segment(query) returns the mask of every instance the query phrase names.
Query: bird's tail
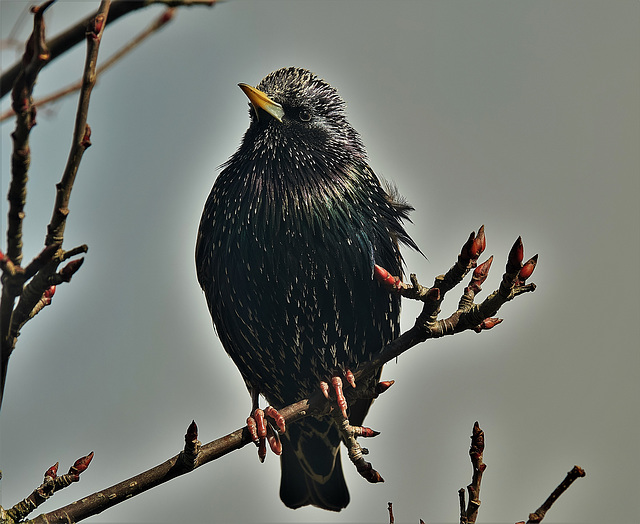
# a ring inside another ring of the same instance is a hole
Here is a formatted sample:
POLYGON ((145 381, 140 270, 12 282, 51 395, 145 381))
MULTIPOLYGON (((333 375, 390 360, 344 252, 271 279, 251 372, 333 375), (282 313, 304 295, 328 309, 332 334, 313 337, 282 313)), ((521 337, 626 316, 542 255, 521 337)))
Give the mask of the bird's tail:
POLYGON ((285 505, 293 509, 308 505, 312 505, 326 510, 339 511, 348 505, 350 498, 343 474, 340 456, 340 435, 330 419, 317 419, 310 417, 288 427, 286 434, 282 436, 281 477, 280 496, 285 505))

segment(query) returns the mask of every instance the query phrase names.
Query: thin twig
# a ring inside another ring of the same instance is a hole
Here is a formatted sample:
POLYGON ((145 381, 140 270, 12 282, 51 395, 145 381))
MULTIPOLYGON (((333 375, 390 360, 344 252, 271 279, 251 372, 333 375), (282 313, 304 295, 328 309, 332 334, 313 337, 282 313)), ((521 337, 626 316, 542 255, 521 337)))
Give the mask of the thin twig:
MULTIPOLYGON (((190 471, 253 442, 248 428, 246 426, 200 447, 196 457, 190 456, 188 461, 180 454, 151 469, 115 485, 85 497, 80 501, 37 518, 32 521, 41 524, 59 519, 72 517, 71 521, 76 522, 104 510, 129 498, 190 471)), ((419 325, 414 327, 386 346, 376 360, 361 367, 354 372, 355 379, 365 384, 367 378, 377 371, 384 364, 410 348, 425 340, 425 333, 419 325)), ((288 425, 306 416, 328 412, 330 408, 327 400, 319 388, 315 393, 308 398, 278 410, 288 425)), ((474 427, 475 446, 472 451, 479 449, 479 437, 474 427)), ((480 474, 484 468, 479 461, 475 466, 480 474)), ((481 475, 473 475, 478 487, 481 475)), ((385 390, 391 384, 386 384, 385 390)))
POLYGON ((51 497, 54 493, 63 489, 80 480, 80 474, 86 470, 93 459, 94 454, 92 451, 89 455, 79 458, 70 468, 67 474, 59 476, 57 474, 59 464, 57 463, 48 469, 45 473, 43 483, 37 488, 26 498, 21 501, 5 512, 4 518, 8 522, 20 522, 39 506, 51 497))
POLYGON ((571 485, 576 479, 587 476, 585 472, 580 466, 574 466, 571 471, 568 472, 565 478, 561 483, 535 512, 530 514, 527 524, 536 524, 542 521, 546 513, 556 501, 571 485))
MULTIPOLYGON (((45 41, 45 27, 43 14, 54 1, 50 0, 39 6, 33 7, 34 19, 34 27, 25 49, 12 91, 12 106, 16 114, 16 128, 12 135, 13 142, 12 163, 12 174, 8 194, 9 205, 7 235, 7 252, 6 256, 14 268, 19 268, 23 257, 22 226, 26 201, 26 188, 30 158, 29 135, 35 123, 35 110, 32 98, 33 89, 39 72, 50 59, 50 54, 45 41)), ((8 272, 3 270, 2 281, 2 294, 0 298, 0 350, 1 354, 0 385, 0 406, 2 400, 9 358, 16 343, 9 334, 15 300, 21 293, 24 280, 20 271, 8 272)))
POLYGON ((469 499, 466 511, 466 523, 471 524, 475 524, 481 502, 479 497, 482 478, 483 473, 486 469, 486 465, 483 461, 484 441, 484 433, 479 426, 478 422, 476 421, 473 428, 471 439, 471 444, 469 452, 473 468, 472 482, 466 487, 469 495, 469 499))
MULTIPOLYGON (((213 6, 218 0, 115 0, 111 6, 109 16, 106 22, 108 24, 127 14, 139 9, 144 8, 152 4, 160 4, 168 7, 189 6, 213 6)), ((50 61, 54 60, 84 40, 85 30, 94 15, 90 15, 47 42, 51 54, 50 61)), ((0 98, 2 98, 11 90, 20 70, 20 65, 16 64, 0 76, 0 98)))
MULTIPOLYGON (((175 12, 175 8, 168 8, 159 16, 144 30, 137 35, 129 42, 117 51, 106 60, 100 66, 96 68, 96 74, 98 78, 107 70, 125 56, 132 51, 145 40, 173 19, 175 12)), ((81 79, 69 85, 40 99, 36 99, 32 104, 36 107, 41 108, 46 105, 63 98, 81 89, 83 82, 81 79)), ((13 116, 14 112, 11 107, 0 116, 0 122, 1 122, 13 116)))
POLYGON ((86 33, 87 45, 87 52, 81 90, 77 110, 71 149, 61 181, 56 185, 56 198, 52 217, 47 229, 45 245, 62 244, 66 219, 69 212, 68 204, 75 179, 84 151, 91 145, 90 140, 91 131, 87 123, 88 109, 92 90, 96 82, 96 67, 98 52, 111 2, 103 0, 96 14, 87 27, 86 33))

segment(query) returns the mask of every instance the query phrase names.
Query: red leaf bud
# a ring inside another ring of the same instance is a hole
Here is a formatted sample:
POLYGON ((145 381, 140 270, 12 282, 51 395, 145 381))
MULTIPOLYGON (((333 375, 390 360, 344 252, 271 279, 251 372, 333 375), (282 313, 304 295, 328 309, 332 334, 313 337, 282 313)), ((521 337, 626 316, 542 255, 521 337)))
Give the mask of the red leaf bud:
POLYGON ((378 395, 383 393, 387 391, 395 382, 394 380, 389 380, 391 381, 382 381, 377 384, 375 390, 378 395))
POLYGON ((105 19, 104 15, 97 15, 93 21, 93 25, 92 32, 96 34, 96 35, 100 33, 102 31, 104 24, 105 19))
POLYGON ((474 260, 478 258, 483 251, 485 250, 486 246, 486 239, 484 231, 484 225, 482 225, 478 231, 476 236, 471 245, 469 253, 470 254, 470 258, 474 260))
POLYGON ((85 149, 91 146, 91 140, 90 142, 91 134, 91 129, 88 123, 85 127, 85 131, 83 136, 81 140, 81 146, 85 149))
POLYGON ((161 16, 160 20, 160 24, 165 24, 172 20, 174 18, 176 9, 174 8, 167 8, 161 16))
POLYGON ((512 267, 509 269, 518 269, 522 266, 522 262, 524 254, 524 250, 522 241, 521 237, 518 237, 511 249, 509 253, 508 260, 508 265, 512 267))
POLYGON ((490 329, 501 323, 504 319, 496 318, 488 318, 486 319, 485 319, 477 326, 474 329, 475 332, 480 333, 481 331, 490 329))
POLYGON ((469 261, 471 257, 470 253, 475 237, 476 237, 475 232, 472 231, 469 236, 467 240, 461 249, 460 258, 465 261, 469 261))
POLYGON ((520 270, 518 274, 518 279, 520 282, 524 282, 530 277, 534 270, 537 264, 538 256, 537 254, 527 261, 520 270))
POLYGON ((88 455, 77 459, 73 465, 69 470, 69 474, 76 474, 78 475, 85 471, 89 467, 94 455, 93 451, 88 455))
POLYGON ((45 473, 45 478, 48 477, 55 479, 57 477, 57 473, 59 464, 59 462, 55 462, 57 463, 55 464, 48 469, 45 473))
POLYGON ((46 306, 51 304, 51 300, 54 295, 56 290, 56 287, 57 286, 53 285, 46 290, 45 290, 43 294, 43 298, 46 306))
POLYGON ((198 437, 198 429, 196 424, 194 420, 193 420, 191 424, 189 426, 185 435, 185 442, 190 443, 196 441, 198 437))
POLYGON ((481 285, 485 281, 487 277, 493 260, 493 255, 488 260, 477 266, 473 273, 473 279, 477 285, 481 285))
POLYGON ((79 270, 84 261, 84 257, 79 259, 71 260, 66 266, 64 266, 60 272, 61 277, 64 282, 69 282, 74 274, 79 270))

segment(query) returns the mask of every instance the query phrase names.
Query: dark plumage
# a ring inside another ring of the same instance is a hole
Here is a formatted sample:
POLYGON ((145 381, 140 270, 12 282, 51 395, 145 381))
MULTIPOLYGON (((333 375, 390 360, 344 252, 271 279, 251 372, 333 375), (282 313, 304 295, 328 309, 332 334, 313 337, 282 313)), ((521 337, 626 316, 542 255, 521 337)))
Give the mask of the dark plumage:
MULTIPOLYGON (((223 346, 238 367, 250 391, 261 393, 276 409, 311 395, 321 382, 367 361, 398 335, 400 300, 373 280, 374 262, 397 275, 402 273, 398 241, 418 249, 400 224, 412 208, 402 200, 389 195, 368 165, 361 140, 344 116, 344 103, 332 86, 305 69, 283 68, 266 76, 255 89, 241 85, 252 101, 251 122, 241 144, 218 177, 207 200, 201 220, 196 247, 197 275, 223 346)), ((283 438, 281 497, 287 506, 294 508, 310 504, 336 511, 348 505, 349 496, 343 476, 339 453, 340 437, 330 418, 316 419, 308 417, 288 428, 283 438)), ((371 401, 359 400, 350 405, 350 422, 361 425, 371 401)))

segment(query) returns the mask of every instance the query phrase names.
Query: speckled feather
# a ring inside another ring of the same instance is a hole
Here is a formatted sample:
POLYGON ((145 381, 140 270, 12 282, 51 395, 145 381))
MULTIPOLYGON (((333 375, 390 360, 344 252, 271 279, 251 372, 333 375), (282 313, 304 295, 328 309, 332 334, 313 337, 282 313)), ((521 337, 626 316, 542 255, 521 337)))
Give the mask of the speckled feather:
MULTIPOLYGON (((368 166, 362 141, 344 117, 344 103, 334 88, 305 69, 284 68, 265 77, 257 88, 282 105, 285 115, 280 122, 250 107, 251 122, 240 147, 217 178, 204 208, 196 248, 196 271, 222 344, 239 369, 249 389, 260 392, 276 409, 308 396, 318 388, 318 383, 370 359, 399 334, 400 298, 387 292, 373 278, 374 262, 397 274, 402 273, 398 241, 417 249, 401 224, 411 207, 391 197, 368 166)), ((339 459, 339 436, 329 419, 304 420, 289 429, 284 439, 281 497, 289 507, 311 504, 337 511, 349 501, 339 459), (299 474, 301 466, 306 482, 284 476, 299 474)), ((370 402, 359 401, 351 408, 350 417, 353 424, 361 424, 370 402)))

